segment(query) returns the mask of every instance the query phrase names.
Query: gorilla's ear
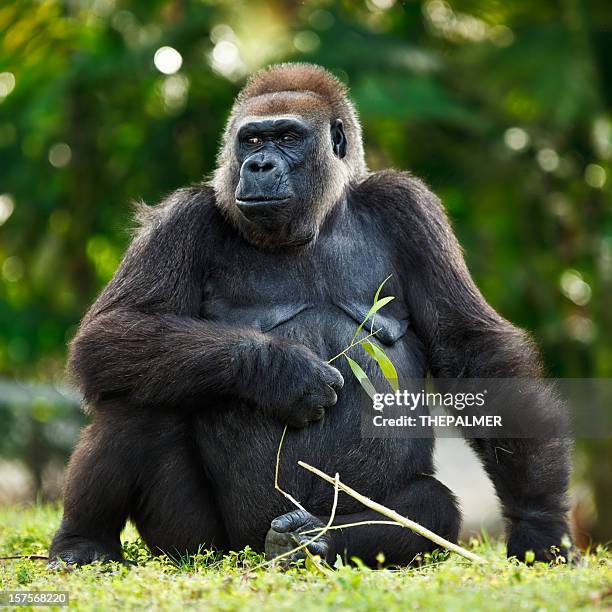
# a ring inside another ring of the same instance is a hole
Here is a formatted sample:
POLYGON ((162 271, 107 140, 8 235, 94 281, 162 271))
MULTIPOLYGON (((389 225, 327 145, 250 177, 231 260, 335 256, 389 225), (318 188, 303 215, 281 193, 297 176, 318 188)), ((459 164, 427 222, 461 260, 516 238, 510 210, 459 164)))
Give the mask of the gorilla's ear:
POLYGON ((347 141, 344 133, 342 119, 335 119, 331 125, 331 136, 334 154, 340 159, 344 158, 346 154, 347 141))

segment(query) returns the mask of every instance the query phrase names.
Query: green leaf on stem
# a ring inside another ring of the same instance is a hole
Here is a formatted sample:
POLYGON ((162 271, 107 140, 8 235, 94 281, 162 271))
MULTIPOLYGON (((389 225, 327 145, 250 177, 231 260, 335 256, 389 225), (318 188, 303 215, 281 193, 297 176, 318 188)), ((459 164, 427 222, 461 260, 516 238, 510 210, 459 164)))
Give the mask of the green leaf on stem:
POLYGON ((399 390, 398 374, 392 362, 381 347, 369 341, 364 341, 361 345, 362 347, 369 356, 376 360, 383 374, 394 391, 399 390))
POLYGON ((359 364, 350 358, 346 354, 345 356, 353 373, 362 387, 371 398, 376 394, 376 390, 366 374, 359 364))
POLYGON ((371 318, 383 307, 394 299, 394 296, 388 296, 379 300, 380 293, 385 283, 391 278, 391 274, 381 283, 376 292, 374 299, 373 304, 366 315, 364 319, 358 327, 351 341, 351 343, 355 340, 360 332, 367 321, 371 318))

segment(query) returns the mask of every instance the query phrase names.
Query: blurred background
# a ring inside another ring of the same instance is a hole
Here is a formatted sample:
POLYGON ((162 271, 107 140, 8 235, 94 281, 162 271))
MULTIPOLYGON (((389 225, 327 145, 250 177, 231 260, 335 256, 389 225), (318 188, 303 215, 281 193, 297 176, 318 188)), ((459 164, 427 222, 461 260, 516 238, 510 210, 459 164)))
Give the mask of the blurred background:
MULTIPOLYGON (((530 331, 541 345, 551 377, 612 377, 612 6, 608 0, 486 0, 368 1, 145 0, 7 0, 0 5, 0 504, 58 498, 64 464, 85 419, 78 409, 78 394, 63 383, 66 346, 87 306, 113 274, 129 238, 132 200, 141 198, 153 204, 171 190, 201 179, 213 169, 217 144, 233 98, 248 74, 272 61, 305 60, 326 66, 348 84, 364 125, 367 156, 372 170, 390 166, 409 169, 426 180, 444 201, 466 253, 468 265, 487 299, 507 318, 530 331)), ((612 440, 579 440, 576 447, 572 514, 582 542, 612 540, 612 440)), ((443 443, 438 460, 446 482, 460 491, 470 527, 499 525, 495 499, 483 475, 459 439, 443 443)))

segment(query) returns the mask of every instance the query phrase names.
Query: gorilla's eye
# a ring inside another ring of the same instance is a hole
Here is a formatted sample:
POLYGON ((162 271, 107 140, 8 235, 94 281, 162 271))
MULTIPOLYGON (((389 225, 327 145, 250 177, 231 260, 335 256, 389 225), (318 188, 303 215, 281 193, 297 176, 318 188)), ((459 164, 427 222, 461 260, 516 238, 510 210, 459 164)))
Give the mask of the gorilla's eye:
POLYGON ((296 137, 294 135, 290 134, 286 134, 281 137, 281 142, 286 143, 291 143, 295 141, 296 139, 296 137))
POLYGON ((258 145, 262 143, 261 139, 257 137, 252 137, 248 138, 247 142, 252 145, 258 145))

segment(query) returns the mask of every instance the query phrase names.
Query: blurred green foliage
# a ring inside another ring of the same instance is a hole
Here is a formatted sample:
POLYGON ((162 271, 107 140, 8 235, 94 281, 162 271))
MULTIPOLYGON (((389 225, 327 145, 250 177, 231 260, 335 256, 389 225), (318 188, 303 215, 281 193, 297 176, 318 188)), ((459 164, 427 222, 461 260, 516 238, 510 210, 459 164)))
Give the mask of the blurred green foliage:
MULTIPOLYGON (((522 1, 480 0, 368 1, 143 0, 13 0, 0 5, 0 375, 45 381, 62 379, 66 345, 86 307, 113 273, 129 238, 131 200, 142 198, 152 203, 179 186, 200 180, 213 169, 218 140, 233 98, 247 74, 271 61, 305 60, 323 64, 347 82, 363 120, 369 164, 374 169, 392 165, 421 175, 443 199, 466 251, 467 262, 486 298, 506 317, 529 330, 540 341, 551 376, 612 377, 612 7, 608 0, 522 1)), ((601 443, 596 454, 604 460, 604 480, 612 461, 610 445, 601 443)))

